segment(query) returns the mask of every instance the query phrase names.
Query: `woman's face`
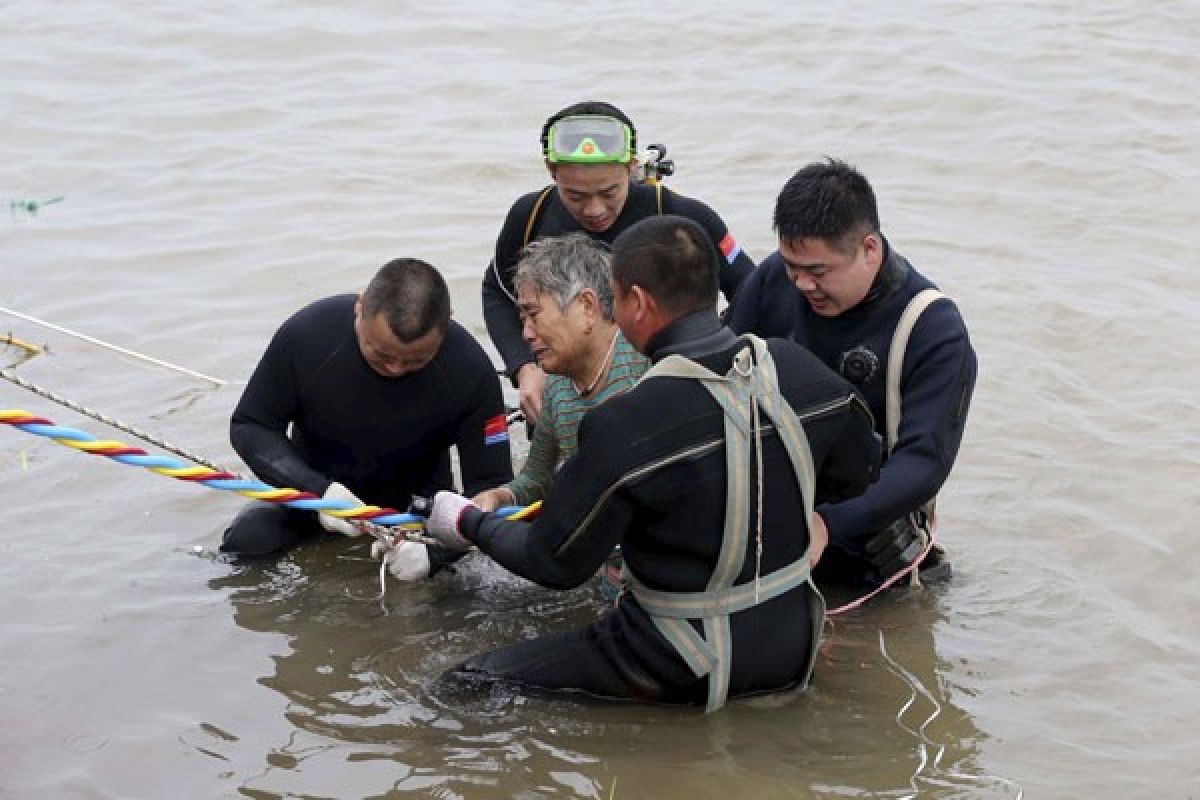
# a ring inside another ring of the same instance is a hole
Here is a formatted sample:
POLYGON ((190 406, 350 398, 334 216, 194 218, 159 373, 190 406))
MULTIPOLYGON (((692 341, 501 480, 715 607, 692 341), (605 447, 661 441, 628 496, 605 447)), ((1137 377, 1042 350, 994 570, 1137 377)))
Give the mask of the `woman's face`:
POLYGON ((527 282, 519 284, 517 298, 523 338, 530 347, 540 367, 547 373, 570 375, 573 368, 578 366, 586 349, 587 336, 595 322, 595 315, 585 300, 582 293, 571 301, 565 310, 560 309, 551 295, 539 292, 527 282))

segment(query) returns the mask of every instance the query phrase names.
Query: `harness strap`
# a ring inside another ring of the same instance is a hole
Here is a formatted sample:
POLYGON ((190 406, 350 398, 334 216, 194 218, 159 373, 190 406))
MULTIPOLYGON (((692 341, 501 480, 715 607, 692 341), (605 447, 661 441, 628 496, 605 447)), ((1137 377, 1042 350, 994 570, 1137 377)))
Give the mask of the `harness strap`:
POLYGON ((949 299, 941 292, 935 289, 925 289, 914 296, 909 302, 902 314, 892 337, 889 349, 886 382, 886 445, 888 455, 893 450, 898 439, 898 431, 901 419, 902 401, 900 386, 903 363, 911 333, 923 312, 934 302, 940 299, 949 299))
POLYGON ((522 246, 526 246, 531 242, 534 229, 540 212, 544 203, 551 192, 556 188, 553 184, 544 188, 537 198, 528 218, 524 234, 522 246))
MULTIPOLYGON (((897 444, 899 428, 902 415, 902 395, 900 386, 903 364, 909 340, 917 322, 926 309, 937 300, 949 298, 937 289, 924 289, 912 298, 902 313, 889 345, 885 403, 886 445, 887 455, 891 454, 897 444)), ((916 511, 908 515, 913 524, 924 529, 932 538, 936 495, 916 511)), ((914 567, 910 574, 910 585, 920 585, 919 570, 914 567)))
MULTIPOLYGON (((749 335, 750 344, 736 355, 731 371, 723 377, 688 359, 674 354, 658 362, 641 378, 674 377, 700 381, 723 410, 726 457, 726 512, 720 553, 704 592, 669 592, 649 589, 627 571, 628 586, 663 635, 697 677, 709 677, 707 712, 715 711, 726 703, 731 672, 732 645, 729 615, 757 606, 803 584, 809 587, 813 612, 813 638, 810 660, 805 669, 804 684, 811 674, 824 613, 824 600, 811 584, 808 550, 795 562, 764 577, 756 572, 754 581, 736 586, 734 582, 742 570, 749 543, 750 481, 750 458, 753 447, 762 448, 762 427, 759 423, 759 407, 771 419, 784 443, 800 488, 807 519, 811 519, 815 479, 810 448, 800 420, 782 398, 772 357, 761 339, 749 335), (702 622, 703 635, 688 621, 695 620, 702 622)), ((761 523, 756 529, 761 548, 761 523)))

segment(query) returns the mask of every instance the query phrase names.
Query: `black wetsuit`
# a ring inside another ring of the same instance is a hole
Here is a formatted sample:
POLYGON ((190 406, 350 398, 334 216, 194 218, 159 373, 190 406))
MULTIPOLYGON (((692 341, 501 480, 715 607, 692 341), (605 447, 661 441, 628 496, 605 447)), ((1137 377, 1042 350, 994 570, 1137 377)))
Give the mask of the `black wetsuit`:
MULTIPOLYGON (((461 520, 462 533, 507 569, 551 588, 569 588, 588 580, 618 543, 631 573, 650 590, 703 591, 716 563, 723 536, 726 490, 723 412, 702 384, 691 379, 652 378, 590 411, 580 424, 578 452, 563 465, 541 513, 533 523, 508 521, 468 507, 461 520)), ((585 628, 524 642, 475 658, 450 673, 450 679, 471 682, 499 680, 548 689, 575 689, 601 696, 668 702, 703 702, 708 678, 696 678, 631 593, 624 593, 615 608, 585 628)), ((858 493, 875 477, 880 449, 866 407, 848 384, 790 341, 769 341, 784 398, 801 419, 815 460, 818 499, 838 499, 858 493)), ((811 648, 809 594, 803 585, 732 616, 732 695, 785 688, 802 680, 811 648)), ((765 436, 762 576, 802 558, 809 543, 800 492, 783 444, 771 428, 765 436)), ((723 375, 743 344, 708 311, 675 321, 649 344, 654 361, 677 352, 723 375)), ((755 563, 753 535, 738 582, 753 581, 755 563)), ((758 503, 751 499, 751 520, 758 503)))
MULTIPOLYGON (((896 446, 881 470, 879 481, 857 498, 817 508, 827 523, 832 547, 817 569, 818 579, 855 584, 878 582, 878 577, 863 554, 864 543, 876 532, 922 506, 937 494, 950 472, 960 444, 976 376, 977 363, 964 322, 955 304, 941 299, 925 310, 911 334, 901 376, 902 416, 896 446)), ((900 317, 909 300, 921 291, 935 286, 885 243, 885 260, 864 302, 832 319, 817 315, 789 279, 778 251, 769 256, 743 284, 728 318, 734 331, 791 338, 808 348, 834 370, 840 369, 844 354, 861 345, 875 354, 879 364, 871 377, 858 386, 871 408, 879 433, 884 434, 888 347, 900 317)))
MULTIPOLYGON (((296 313, 279 328, 254 372, 232 416, 230 434, 234 448, 257 477, 267 483, 323 495, 332 481, 341 483, 365 503, 406 510, 413 494, 427 496, 439 489, 453 487, 449 447, 457 447, 465 492, 471 494, 511 480, 512 472, 501 387, 492 362, 472 335, 452 320, 435 358, 424 368, 394 379, 377 374, 362 356, 354 331, 354 294, 320 299, 296 313)), ((258 555, 289 547, 301 533, 317 530, 315 514, 257 502, 241 513, 226 533, 222 550, 258 555)))
MULTIPOLYGON (((494 257, 485 272, 482 288, 482 302, 487 329, 505 364, 507 372, 513 379, 524 364, 534 361, 533 355, 522 337, 521 326, 513 298, 516 294, 513 280, 520 251, 524 246, 527 226, 542 190, 521 196, 511 208, 497 239, 494 257)), ((624 206, 612 226, 601 234, 585 230, 563 205, 555 188, 550 190, 538 211, 529 241, 578 232, 609 244, 622 232, 637 222, 660 213, 656 188, 648 184, 632 183, 624 206)), ((754 263, 735 241, 721 217, 703 202, 677 194, 664 186, 661 190, 662 206, 661 213, 679 215, 693 220, 703 227, 721 251, 719 278, 720 289, 728 301, 732 301, 739 283, 754 270, 754 263)))

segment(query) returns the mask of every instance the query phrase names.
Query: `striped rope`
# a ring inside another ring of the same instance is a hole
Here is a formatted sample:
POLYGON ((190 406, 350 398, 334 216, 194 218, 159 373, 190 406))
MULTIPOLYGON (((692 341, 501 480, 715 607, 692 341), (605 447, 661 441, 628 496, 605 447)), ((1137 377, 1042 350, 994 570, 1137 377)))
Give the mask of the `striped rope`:
POLYGON ((289 488, 276 488, 260 481, 242 478, 230 472, 203 466, 191 466, 170 456, 152 455, 118 441, 98 439, 85 431, 58 425, 51 421, 18 409, 0 409, 0 422, 31 434, 51 439, 58 444, 89 454, 102 456, 126 465, 141 467, 160 475, 234 493, 249 498, 286 506, 293 509, 317 511, 342 519, 415 531, 423 530, 422 518, 390 508, 369 505, 356 506, 346 501, 323 499, 311 493, 289 488))
POLYGON ((64 406, 82 415, 129 434, 143 441, 193 462, 221 472, 225 471, 221 465, 173 444, 144 430, 82 405, 25 379, 12 370, 0 369, 0 379, 4 379, 39 396, 64 406))
MULTIPOLYGON (((101 440, 84 431, 56 424, 52 421, 18 409, 0 409, 0 422, 28 433, 50 439, 56 443, 89 454, 102 456, 126 465, 140 467, 160 475, 299 510, 315 511, 350 521, 384 543, 389 548, 395 545, 398 532, 404 538, 429 544, 437 544, 436 540, 424 535, 424 519, 416 515, 373 505, 355 506, 347 501, 326 499, 292 488, 277 488, 257 480, 247 479, 225 470, 202 466, 192 466, 168 456, 152 455, 141 449, 113 440, 101 440)), ((542 500, 526 506, 509 506, 494 511, 509 520, 531 520, 541 510, 542 500)))

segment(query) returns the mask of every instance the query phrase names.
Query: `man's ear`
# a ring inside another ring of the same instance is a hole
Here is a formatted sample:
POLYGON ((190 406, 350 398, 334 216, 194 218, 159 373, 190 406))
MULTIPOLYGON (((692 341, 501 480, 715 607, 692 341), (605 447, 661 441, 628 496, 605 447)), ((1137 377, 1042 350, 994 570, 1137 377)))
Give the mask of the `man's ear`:
POLYGON ((879 233, 868 233, 863 241, 864 252, 869 264, 874 268, 878 268, 882 264, 884 251, 882 240, 879 233))
POLYGON ((593 321, 597 320, 602 316, 598 294, 590 287, 581 290, 576 298, 583 304, 583 307, 589 316, 593 321))
POLYGON ((653 314, 657 313, 658 305, 654 297, 642 287, 636 284, 631 287, 630 292, 635 297, 635 317, 639 322, 643 323, 649 319, 653 314))

